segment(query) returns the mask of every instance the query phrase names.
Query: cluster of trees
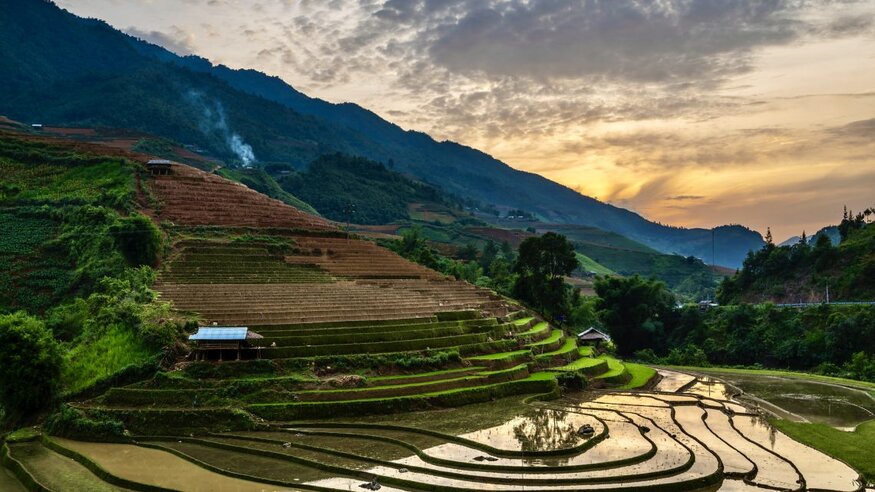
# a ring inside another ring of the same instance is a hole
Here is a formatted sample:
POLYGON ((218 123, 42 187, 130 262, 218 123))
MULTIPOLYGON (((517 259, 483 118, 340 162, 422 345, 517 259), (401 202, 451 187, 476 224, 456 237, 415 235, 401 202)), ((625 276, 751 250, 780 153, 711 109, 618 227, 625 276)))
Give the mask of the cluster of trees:
POLYGON ((804 234, 798 243, 786 246, 776 246, 767 234, 767 243, 762 249, 748 254, 740 271, 735 275, 724 280, 718 290, 718 301, 722 304, 745 302, 760 302, 764 300, 779 300, 785 302, 809 301, 793 297, 815 293, 816 299, 825 300, 826 287, 830 288, 831 300, 871 300, 875 294, 875 225, 867 221, 872 212, 853 215, 847 212, 839 227, 842 242, 836 247, 826 234, 819 234, 813 246, 804 234))
POLYGON ((599 279, 595 285, 597 294, 596 309, 598 317, 608 330, 617 346, 619 353, 647 361, 689 365, 738 365, 807 370, 875 381, 875 306, 820 305, 802 309, 780 308, 770 304, 755 305, 745 304, 700 310, 698 306, 677 307, 674 297, 661 282, 636 277, 599 279))
POLYGON ((560 323, 567 322, 573 318, 576 310, 581 318, 591 319, 592 306, 581 307, 585 302, 580 295, 565 284, 563 277, 571 274, 579 265, 572 244, 563 236, 552 232, 524 240, 516 253, 507 241, 500 244, 490 240, 480 250, 473 242, 457 250, 455 258, 444 257, 430 247, 418 228, 413 228, 403 232, 401 240, 384 243, 389 248, 404 257, 438 271, 515 298, 524 302, 544 315, 560 323))
POLYGON ((454 258, 444 256, 430 246, 418 226, 403 231, 401 240, 393 241, 383 241, 384 245, 405 258, 440 272, 482 287, 490 288, 504 295, 510 295, 516 278, 511 269, 516 255, 511 245, 505 241, 500 245, 492 241, 487 242, 481 251, 475 244, 470 243, 459 249, 454 258))
POLYGON ((850 235, 853 230, 863 229, 870 221, 870 217, 875 214, 875 207, 871 207, 859 213, 855 214, 844 207, 843 218, 838 227, 840 235, 842 241, 846 240, 850 235))
POLYGON ((813 273, 815 279, 835 266, 839 256, 829 237, 825 235, 819 235, 814 246, 809 245, 806 238, 791 246, 777 246, 769 240, 760 251, 748 253, 742 268, 735 276, 725 278, 718 290, 717 299, 722 305, 749 300, 757 301, 762 299, 752 299, 750 295, 762 295, 768 298, 775 295, 780 295, 786 281, 796 276, 800 271, 813 273))

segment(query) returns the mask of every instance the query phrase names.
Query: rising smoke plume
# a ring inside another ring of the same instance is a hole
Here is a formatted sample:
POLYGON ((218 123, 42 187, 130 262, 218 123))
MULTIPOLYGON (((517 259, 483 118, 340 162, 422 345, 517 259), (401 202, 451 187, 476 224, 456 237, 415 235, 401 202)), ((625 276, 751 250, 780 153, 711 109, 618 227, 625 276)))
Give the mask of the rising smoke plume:
POLYGON ((225 111, 221 102, 207 97, 201 91, 189 90, 184 97, 201 113, 198 122, 198 128, 207 136, 217 135, 225 142, 230 150, 235 154, 245 167, 250 167, 256 160, 252 147, 243 141, 239 134, 232 132, 228 125, 225 111))

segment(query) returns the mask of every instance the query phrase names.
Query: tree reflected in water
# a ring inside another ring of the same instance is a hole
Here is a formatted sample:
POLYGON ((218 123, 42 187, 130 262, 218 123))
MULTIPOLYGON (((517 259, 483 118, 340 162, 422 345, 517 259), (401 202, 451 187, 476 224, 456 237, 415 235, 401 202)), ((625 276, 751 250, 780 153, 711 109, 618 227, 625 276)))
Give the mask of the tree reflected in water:
POLYGON ((514 436, 520 444, 521 450, 526 451, 545 451, 570 448, 583 438, 578 435, 574 423, 569 421, 569 413, 550 409, 540 409, 523 418, 522 422, 514 427, 514 436))

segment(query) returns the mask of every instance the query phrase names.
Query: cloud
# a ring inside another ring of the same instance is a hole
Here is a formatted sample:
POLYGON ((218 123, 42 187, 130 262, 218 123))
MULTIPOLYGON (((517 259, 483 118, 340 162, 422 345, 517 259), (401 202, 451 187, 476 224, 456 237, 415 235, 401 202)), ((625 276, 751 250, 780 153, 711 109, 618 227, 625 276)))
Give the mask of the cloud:
MULTIPOLYGON (((749 69, 751 51, 762 46, 788 43, 811 31, 797 16, 805 2, 776 0, 768 1, 723 0, 672 0, 657 2, 644 2, 637 0, 560 0, 533 2, 518 0, 436 2, 389 0, 372 15, 395 28, 414 28, 416 34, 409 40, 415 51, 426 55, 436 64, 457 73, 480 73, 495 77, 520 76, 538 79, 587 77, 596 79, 659 82, 719 77, 749 69)), ((833 31, 856 32, 860 22, 847 21, 834 26, 833 31)))
POLYGON ((176 26, 171 26, 170 34, 154 30, 145 31, 133 26, 132 26, 123 30, 127 33, 133 36, 162 47, 179 55, 189 55, 195 53, 195 36, 176 26))
POLYGON ((864 140, 870 142, 875 141, 875 118, 871 118, 872 119, 859 120, 840 126, 832 128, 829 130, 832 134, 854 140, 864 140))

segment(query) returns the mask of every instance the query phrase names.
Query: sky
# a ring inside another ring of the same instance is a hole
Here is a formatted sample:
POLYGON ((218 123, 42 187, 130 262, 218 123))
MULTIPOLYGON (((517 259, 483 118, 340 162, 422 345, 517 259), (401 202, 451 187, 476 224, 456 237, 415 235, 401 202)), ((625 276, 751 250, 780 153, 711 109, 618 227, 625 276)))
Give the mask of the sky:
POLYGON ((303 93, 333 102, 355 102, 399 125, 482 149, 518 169, 535 172, 601 200, 630 209, 662 223, 690 227, 743 224, 764 233, 768 226, 777 240, 838 222, 844 205, 857 211, 875 205, 875 0, 260 0, 57 0, 58 5, 79 15, 104 19, 116 28, 181 54, 197 54, 233 68, 253 68, 280 77, 303 93))

